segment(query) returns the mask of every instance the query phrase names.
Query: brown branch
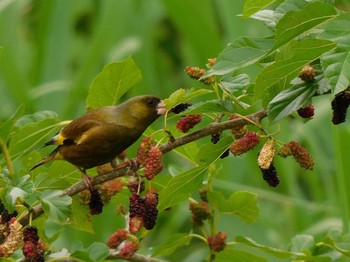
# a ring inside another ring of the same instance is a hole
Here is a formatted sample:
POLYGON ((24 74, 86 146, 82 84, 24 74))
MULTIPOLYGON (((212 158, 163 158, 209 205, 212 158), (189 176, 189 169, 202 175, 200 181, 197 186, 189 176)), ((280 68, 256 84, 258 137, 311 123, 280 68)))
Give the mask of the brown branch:
MULTIPOLYGON (((166 143, 160 146, 160 150, 164 154, 169 152, 176 148, 197 140, 206 136, 225 130, 245 125, 250 123, 247 119, 256 123, 258 123, 267 116, 267 110, 262 110, 257 112, 250 115, 246 116, 246 119, 238 118, 231 120, 219 123, 215 122, 206 127, 199 130, 186 135, 180 137, 166 143)), ((127 173, 128 170, 137 171, 138 167, 137 165, 126 166, 124 165, 123 167, 113 171, 97 176, 92 178, 92 183, 95 185, 123 176, 127 173)), ((86 189, 86 185, 84 181, 80 181, 69 187, 62 192, 62 196, 69 195, 67 196, 72 196, 86 189)), ((32 220, 44 213, 41 204, 36 205, 38 206, 33 207, 32 211, 32 220)), ((28 224, 29 220, 29 211, 20 219, 20 222, 23 226, 28 224)))
MULTIPOLYGON (((135 262, 167 262, 164 260, 156 259, 151 257, 139 254, 134 254, 130 259, 126 259, 124 258, 124 260, 127 260, 135 262)), ((110 252, 109 257, 108 255, 107 259, 123 259, 119 254, 119 251, 115 249, 111 249, 110 252)))

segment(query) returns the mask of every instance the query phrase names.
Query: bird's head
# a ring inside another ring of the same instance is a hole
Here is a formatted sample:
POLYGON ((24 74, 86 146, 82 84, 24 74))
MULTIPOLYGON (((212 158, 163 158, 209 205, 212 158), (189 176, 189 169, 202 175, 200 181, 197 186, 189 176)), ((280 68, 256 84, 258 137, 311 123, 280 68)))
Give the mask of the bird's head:
POLYGON ((124 103, 127 108, 128 113, 134 118, 145 122, 145 124, 149 125, 150 124, 157 119, 160 115, 164 115, 166 112, 165 104, 164 103, 160 98, 153 96, 138 96, 128 100, 124 103))

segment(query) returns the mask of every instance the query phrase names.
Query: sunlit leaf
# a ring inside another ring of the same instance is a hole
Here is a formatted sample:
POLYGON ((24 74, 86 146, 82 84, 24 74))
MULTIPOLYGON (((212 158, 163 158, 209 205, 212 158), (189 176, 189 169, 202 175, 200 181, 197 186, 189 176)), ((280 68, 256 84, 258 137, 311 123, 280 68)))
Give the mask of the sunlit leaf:
POLYGON ((123 95, 134 85, 141 80, 141 73, 131 57, 130 57, 125 60, 118 62, 111 63, 105 66, 101 72, 101 73, 97 75, 90 86, 88 95, 86 101, 87 108, 90 110, 106 106, 116 105, 121 97, 123 95))
POLYGON ((67 196, 61 196, 62 192, 63 191, 55 190, 46 190, 40 195, 39 199, 42 205, 46 215, 47 215, 49 219, 56 223, 63 224, 67 223, 66 222, 67 216, 69 215, 70 211, 70 206, 72 202, 72 201, 71 197, 67 196))
POLYGON ((240 68, 253 64, 263 57, 269 50, 272 46, 275 41, 271 39, 255 38, 240 37, 234 42, 228 45, 219 55, 213 67, 206 73, 204 77, 207 77, 213 75, 223 75, 228 74, 240 68))
POLYGON ((243 221, 247 223, 251 223, 255 221, 259 214, 259 210, 257 206, 257 195, 249 192, 241 191, 233 193, 227 200, 221 192, 216 191, 208 193, 208 197, 211 204, 215 205, 221 213, 227 213, 236 215, 243 221))
POLYGON ((243 18, 247 18, 253 14, 263 9, 272 3, 276 1, 277 0, 246 0, 244 5, 243 12, 243 18))
POLYGON ((335 48, 335 43, 326 40, 308 39, 299 41, 291 41, 288 45, 284 46, 283 55, 279 60, 263 69, 261 73, 257 76, 256 83, 254 90, 255 94, 255 100, 261 99, 265 100, 274 97, 271 97, 274 85, 278 83, 281 83, 279 92, 287 89, 290 85, 291 80, 297 76, 303 66, 310 63, 320 57, 322 54, 335 48))
POLYGON ((196 191, 201 186, 204 175, 204 172, 208 169, 208 165, 196 167, 177 175, 170 180, 166 188, 160 192, 159 197, 159 201, 158 210, 162 210, 175 204, 180 202, 190 196, 190 194, 196 191))
POLYGON ((275 42, 274 46, 271 51, 276 49, 293 39, 311 29, 337 16, 337 12, 335 8, 331 5, 319 2, 315 2, 309 4, 303 9, 299 11, 293 11, 289 12, 280 20, 276 26, 275 42))
POLYGON ((167 256, 171 254, 180 247, 189 245, 190 241, 191 241, 192 237, 190 234, 182 233, 177 233, 173 235, 166 241, 167 242, 157 245, 154 249, 153 256, 167 256))

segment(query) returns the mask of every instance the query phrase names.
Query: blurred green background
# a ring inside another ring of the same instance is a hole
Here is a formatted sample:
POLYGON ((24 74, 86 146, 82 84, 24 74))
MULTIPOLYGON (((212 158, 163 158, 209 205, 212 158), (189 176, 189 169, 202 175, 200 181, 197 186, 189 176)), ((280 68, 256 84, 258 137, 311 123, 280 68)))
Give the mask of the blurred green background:
MULTIPOLYGON (((262 24, 254 20, 243 20, 238 16, 242 11, 244 0, 150 0, 146 1, 132 0, 81 0, 77 1, 63 0, 40 1, 36 0, 1 0, 0 5, 0 44, 3 48, 0 60, 0 121, 6 120, 20 104, 25 104, 25 112, 29 114, 42 110, 55 111, 62 120, 71 119, 83 113, 85 109, 85 100, 90 83, 106 64, 132 56, 142 73, 144 79, 126 95, 155 94, 165 98, 179 88, 187 88, 200 85, 187 77, 183 70, 188 65, 204 67, 207 58, 214 57, 229 43, 239 36, 268 36, 272 33, 262 24)), ((313 234, 319 241, 330 228, 344 228, 347 232, 349 223, 347 186, 350 182, 347 174, 350 167, 349 154, 350 137, 348 123, 335 127, 331 126, 330 97, 319 97, 314 100, 316 118, 306 123, 291 119, 281 122, 279 139, 283 141, 297 140, 310 150, 316 164, 313 172, 303 170, 291 159, 276 159, 276 165, 282 182, 277 189, 270 188, 262 179, 256 163, 256 151, 242 157, 222 159, 223 166, 214 183, 215 187, 227 194, 240 190, 247 190, 258 194, 261 217, 254 224, 246 225, 234 216, 222 216, 220 228, 229 234, 229 240, 233 240, 236 235, 248 236, 263 244, 279 248, 287 248, 291 238, 297 234, 313 234)), ((185 203, 160 216, 158 226, 148 234, 142 252, 151 253, 147 248, 163 242, 176 232, 187 232, 191 229, 188 203, 185 203)), ((115 205, 109 205, 103 215, 93 218, 96 235, 64 229, 66 235, 55 242, 56 247, 66 247, 80 240, 87 246, 94 241, 104 241, 121 223, 114 214, 115 205)), ((196 261, 208 252, 203 244, 194 240, 191 247, 173 255, 170 261, 196 261)), ((349 4, 343 0, 341 8, 349 8, 349 4)))

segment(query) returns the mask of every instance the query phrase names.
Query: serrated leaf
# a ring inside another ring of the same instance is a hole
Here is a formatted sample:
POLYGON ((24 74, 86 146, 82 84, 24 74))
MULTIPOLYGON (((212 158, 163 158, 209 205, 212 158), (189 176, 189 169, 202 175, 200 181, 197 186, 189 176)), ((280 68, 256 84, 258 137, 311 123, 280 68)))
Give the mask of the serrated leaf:
POLYGON ((335 44, 331 41, 314 39, 306 39, 299 41, 292 41, 284 47, 283 51, 284 55, 274 63, 263 69, 261 73, 257 76, 256 83, 254 90, 255 94, 255 100, 263 99, 265 102, 269 102, 273 98, 275 94, 273 89, 275 84, 280 83, 279 92, 288 88, 292 79, 297 77, 302 67, 310 63, 318 58, 323 54, 335 48, 335 44))
POLYGON ((290 250, 293 252, 302 252, 306 250, 310 250, 314 247, 315 241, 314 242, 314 237, 310 235, 298 235, 294 237, 293 237, 291 241, 291 246, 290 250))
POLYGON ((0 139, 1 139, 6 142, 7 142, 10 136, 10 134, 18 118, 20 117, 24 110, 24 105, 22 104, 23 105, 19 106, 10 118, 10 119, 1 125, 0 126, 0 139))
POLYGON ((233 143, 233 139, 232 136, 225 136, 227 137, 222 137, 217 144, 215 144, 211 143, 211 142, 204 145, 199 149, 198 156, 200 162, 208 164, 212 163, 214 161, 220 157, 226 150, 229 146, 229 145, 233 143))
POLYGON ((190 241, 191 241, 192 237, 190 234, 182 233, 177 233, 171 236, 165 243, 158 245, 155 247, 152 255, 155 256, 167 256, 171 254, 177 249, 183 246, 189 245, 190 241))
POLYGON ((275 123, 294 112, 300 108, 307 106, 311 102, 311 98, 314 96, 318 89, 318 82, 320 82, 316 80, 311 83, 303 83, 296 85, 289 89, 287 89, 281 92, 269 103, 268 108, 269 108, 268 115, 271 122, 275 123))
POLYGON ((94 109, 106 106, 116 105, 121 97, 123 95, 134 85, 141 80, 141 73, 131 57, 130 57, 125 60, 118 62, 111 63, 105 66, 101 72, 95 77, 91 85, 90 84, 88 95, 86 100, 86 104, 88 109, 94 109))
POLYGON ((244 5, 243 12, 243 18, 247 18, 254 14, 255 13, 263 9, 272 3, 276 1, 277 0, 246 0, 244 5))
POLYGON ((270 52, 277 49, 291 40, 303 34, 313 28, 337 16, 337 12, 335 8, 331 5, 319 2, 315 2, 308 5, 300 11, 293 11, 289 12, 280 20, 276 26, 275 43, 273 47, 270 52))
POLYGON ((217 207, 221 213, 228 213, 236 215, 243 221, 247 223, 251 223, 255 221, 259 214, 259 210, 257 206, 257 195, 249 192, 241 191, 233 193, 227 200, 221 192, 216 191, 208 193, 208 198, 210 203, 217 207))
POLYGON ((267 246, 259 244, 250 238, 241 236, 237 236, 236 238, 236 242, 237 242, 240 244, 258 249, 265 252, 269 253, 276 257, 280 258, 285 259, 295 256, 301 255, 302 257, 305 254, 297 252, 293 252, 285 250, 274 248, 267 246))
POLYGON ((241 37, 234 42, 230 44, 219 54, 217 59, 214 65, 203 77, 207 77, 213 75, 223 75, 231 73, 240 68, 253 64, 262 58, 269 50, 273 46, 274 40, 270 39, 256 38, 241 37))
POLYGON ((233 106, 232 102, 225 100, 208 100, 210 101, 200 102, 195 104, 191 106, 186 110, 181 113, 186 114, 204 113, 217 112, 232 112, 233 108, 233 106))
POLYGON ((234 93, 233 92, 242 90, 242 89, 250 84, 250 79, 248 75, 246 74, 241 74, 233 77, 229 76, 223 78, 220 84, 224 89, 230 93, 234 93))
POLYGON ((275 11, 269 10, 262 10, 252 15, 250 18, 258 20, 266 24, 269 28, 273 29, 275 28, 277 23, 281 17, 281 15, 276 13, 275 11))
POLYGON ((54 222, 60 224, 65 224, 68 216, 70 212, 70 206, 72 202, 72 201, 71 197, 67 196, 68 195, 62 196, 62 191, 58 190, 46 190, 40 195, 39 199, 48 218, 54 222))
POLYGON ((204 173, 208 168, 208 164, 203 166, 195 167, 172 178, 168 183, 165 189, 160 192, 159 197, 159 201, 158 210, 162 210, 184 200, 186 198, 190 196, 190 194, 194 192, 201 186, 204 175, 204 173))
POLYGON ((163 100, 168 110, 172 108, 181 103, 188 102, 192 99, 196 97, 204 95, 212 92, 211 90, 205 89, 196 89, 193 88, 189 89, 179 89, 172 93, 169 97, 169 98, 163 100))
POLYGON ((90 258, 91 258, 95 261, 100 261, 106 258, 109 254, 109 249, 106 245, 106 244, 99 242, 94 242, 88 247, 87 251, 89 252, 90 258))
POLYGON ((31 115, 26 115, 17 120, 15 124, 16 128, 15 132, 11 138, 9 149, 10 154, 13 159, 22 156, 31 151, 39 144, 42 145, 46 141, 49 134, 58 129, 58 124, 57 117, 56 113, 49 111, 42 111, 31 115))
POLYGON ((324 55, 321 59, 321 63, 325 74, 334 90, 335 95, 336 94, 344 90, 349 86, 350 82, 350 17, 350 13, 343 13, 336 18, 330 21, 321 27, 322 30, 325 30, 318 36, 321 38, 328 39, 334 41, 338 45, 335 50, 324 55))
POLYGON ((224 250, 216 254, 215 259, 216 262, 233 262, 231 261, 240 262, 265 262, 269 261, 262 257, 255 255, 250 252, 245 251, 231 248, 225 248, 224 250))

